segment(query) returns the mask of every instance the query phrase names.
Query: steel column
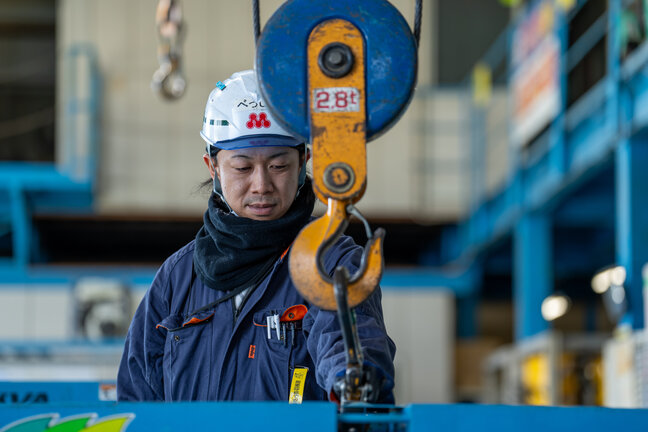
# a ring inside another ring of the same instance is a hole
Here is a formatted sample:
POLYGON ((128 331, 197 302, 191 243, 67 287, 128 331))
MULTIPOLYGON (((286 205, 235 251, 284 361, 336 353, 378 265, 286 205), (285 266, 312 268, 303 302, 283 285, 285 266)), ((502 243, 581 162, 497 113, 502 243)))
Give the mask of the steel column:
POLYGON ((642 266, 648 262, 648 201, 646 195, 646 185, 648 185, 648 139, 637 137, 620 142, 616 150, 615 167, 616 205, 616 254, 617 264, 624 266, 627 272, 626 285, 630 316, 634 328, 644 328, 642 285, 642 266))
POLYGON ((550 327, 541 314, 541 304, 545 297, 552 293, 553 289, 552 246, 552 225, 548 215, 541 213, 527 213, 520 218, 516 225, 514 235, 514 261, 513 276, 514 282, 515 336, 516 340, 522 340, 546 330, 550 327))
POLYGON ((25 193, 20 184, 15 183, 10 186, 10 198, 11 218, 13 258, 16 268, 23 270, 27 267, 30 257, 31 231, 31 216, 27 206, 27 201, 25 193))

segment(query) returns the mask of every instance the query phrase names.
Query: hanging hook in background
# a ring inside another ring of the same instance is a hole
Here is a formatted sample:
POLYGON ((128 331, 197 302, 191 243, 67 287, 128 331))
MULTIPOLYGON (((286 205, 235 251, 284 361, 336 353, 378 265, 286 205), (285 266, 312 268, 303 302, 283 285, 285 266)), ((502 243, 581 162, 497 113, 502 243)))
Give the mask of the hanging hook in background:
POLYGON ((178 99, 184 94, 186 87, 186 82, 182 72, 181 61, 182 45, 185 29, 181 4, 179 0, 159 0, 156 12, 156 25, 158 36, 158 59, 160 66, 154 73, 151 83, 152 90, 160 93, 165 99, 172 100, 178 99))

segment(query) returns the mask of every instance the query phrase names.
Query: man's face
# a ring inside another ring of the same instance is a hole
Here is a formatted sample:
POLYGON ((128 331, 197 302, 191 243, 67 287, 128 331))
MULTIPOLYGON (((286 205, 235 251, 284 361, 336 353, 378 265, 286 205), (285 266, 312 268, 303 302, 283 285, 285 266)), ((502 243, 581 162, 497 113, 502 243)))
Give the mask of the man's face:
POLYGON ((220 182, 224 198, 235 213, 239 216, 257 220, 274 220, 283 216, 288 210, 294 201, 298 185, 298 177, 301 164, 299 153, 297 149, 289 147, 257 147, 235 150, 222 150, 218 152, 214 169, 209 163, 209 158, 205 154, 204 159, 210 170, 212 178, 217 175, 220 182))

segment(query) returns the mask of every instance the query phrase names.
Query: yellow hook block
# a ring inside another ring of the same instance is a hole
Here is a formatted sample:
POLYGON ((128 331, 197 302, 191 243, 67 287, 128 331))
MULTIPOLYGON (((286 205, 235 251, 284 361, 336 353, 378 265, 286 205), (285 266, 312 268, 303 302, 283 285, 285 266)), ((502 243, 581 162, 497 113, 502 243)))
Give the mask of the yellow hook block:
POLYGON ((364 45, 362 36, 358 29, 349 22, 341 19, 334 19, 323 22, 312 31, 308 43, 308 69, 310 101, 311 140, 313 156, 313 177, 316 194, 322 202, 327 203, 328 198, 357 202, 362 196, 366 187, 366 105, 364 51, 364 45), (350 70, 345 76, 338 78, 327 76, 321 69, 321 56, 325 54, 326 48, 335 44, 344 44, 349 48, 352 55, 352 65, 350 70))
MULTIPOLYGON (((347 206, 357 202, 362 196, 366 188, 366 108, 364 40, 360 31, 350 22, 340 19, 332 19, 320 23, 310 34, 307 47, 310 108, 310 125, 313 162, 313 185, 315 193, 321 201, 328 204, 327 214, 306 226, 297 237, 292 247, 289 261, 291 277, 298 290, 307 301, 325 310, 337 310, 337 305, 332 279, 323 267, 323 258, 326 250, 336 242, 348 224, 347 206)), ((382 243, 385 230, 378 230, 365 247, 360 268, 348 281, 347 291, 349 307, 355 307, 367 298, 379 284, 383 268, 382 243)))

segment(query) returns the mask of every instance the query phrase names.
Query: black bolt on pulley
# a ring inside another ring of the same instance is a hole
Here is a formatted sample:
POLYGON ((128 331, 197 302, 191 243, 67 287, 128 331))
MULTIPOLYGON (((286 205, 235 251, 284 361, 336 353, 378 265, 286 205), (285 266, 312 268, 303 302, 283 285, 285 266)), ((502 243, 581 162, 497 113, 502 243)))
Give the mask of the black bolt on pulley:
POLYGON ((347 45, 337 42, 326 45, 320 52, 318 58, 318 65, 324 74, 332 78, 340 78, 348 74, 352 68, 354 59, 351 50, 347 45))

